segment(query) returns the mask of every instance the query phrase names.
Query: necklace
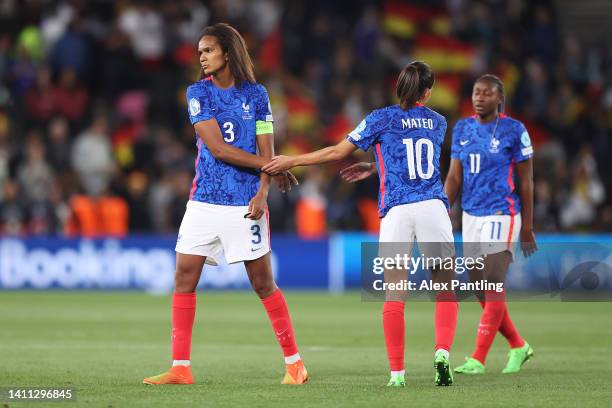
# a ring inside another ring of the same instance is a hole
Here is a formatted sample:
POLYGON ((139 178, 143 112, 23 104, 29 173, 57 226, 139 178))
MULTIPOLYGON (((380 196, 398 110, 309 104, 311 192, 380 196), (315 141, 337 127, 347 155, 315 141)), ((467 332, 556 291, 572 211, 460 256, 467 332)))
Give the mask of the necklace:
POLYGON ((500 142, 495 137, 496 132, 499 122, 499 115, 500 114, 496 115, 496 119, 493 131, 491 136, 490 147, 489 151, 496 154, 499 150, 499 146, 500 142))

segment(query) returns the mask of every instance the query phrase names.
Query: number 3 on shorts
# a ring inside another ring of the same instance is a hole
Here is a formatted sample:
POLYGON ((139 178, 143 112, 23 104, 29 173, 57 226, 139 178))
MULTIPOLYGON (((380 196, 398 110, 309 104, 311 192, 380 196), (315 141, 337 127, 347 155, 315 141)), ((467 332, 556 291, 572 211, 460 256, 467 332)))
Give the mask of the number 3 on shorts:
POLYGON ((256 224, 252 225, 251 228, 252 234, 256 237, 251 241, 252 243, 253 244, 257 244, 261 243, 261 237, 260 230, 260 226, 256 224))

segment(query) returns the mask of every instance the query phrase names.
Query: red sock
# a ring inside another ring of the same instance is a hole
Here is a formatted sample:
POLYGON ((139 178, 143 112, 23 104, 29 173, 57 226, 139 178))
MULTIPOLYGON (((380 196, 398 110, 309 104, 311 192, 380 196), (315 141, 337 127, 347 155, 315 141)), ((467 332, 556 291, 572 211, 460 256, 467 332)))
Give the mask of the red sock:
MULTIPOLYGON (((499 331, 507 340, 511 348, 516 348, 524 346, 524 341, 518 332, 511 319, 507 308, 507 304, 505 304, 505 312, 500 326, 499 331)), ((479 302, 484 310, 485 302, 479 299, 479 302)))
POLYGON ((196 300, 196 292, 190 293, 174 293, 172 307, 172 352, 173 360, 190 360, 190 355, 192 331, 195 314, 196 300))
POLYGON ((479 324, 476 341, 476 349, 473 354, 472 357, 484 364, 489 350, 504 317, 505 311, 505 292, 485 291, 485 306, 479 324))
POLYGON ((453 343, 456 327, 458 311, 458 304, 454 292, 444 292, 436 294, 435 317, 435 337, 436 341, 435 350, 442 349, 449 351, 453 343))
POLYGON ((383 305, 383 325, 386 347, 391 371, 400 371, 404 369, 405 326, 404 313, 404 302, 394 301, 385 301, 383 305))
POLYGON ((285 357, 295 355, 298 351, 290 316, 284 297, 280 289, 277 289, 276 291, 264 299, 261 300, 267 312, 274 331, 285 357))

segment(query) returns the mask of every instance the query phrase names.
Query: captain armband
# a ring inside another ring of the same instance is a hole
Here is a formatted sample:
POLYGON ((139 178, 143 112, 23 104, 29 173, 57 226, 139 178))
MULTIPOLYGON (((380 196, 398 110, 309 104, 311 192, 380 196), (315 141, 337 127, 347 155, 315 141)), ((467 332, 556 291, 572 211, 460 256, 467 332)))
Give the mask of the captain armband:
POLYGON ((258 120, 257 122, 256 120, 256 135, 267 134, 272 134, 273 132, 273 122, 262 121, 258 120))

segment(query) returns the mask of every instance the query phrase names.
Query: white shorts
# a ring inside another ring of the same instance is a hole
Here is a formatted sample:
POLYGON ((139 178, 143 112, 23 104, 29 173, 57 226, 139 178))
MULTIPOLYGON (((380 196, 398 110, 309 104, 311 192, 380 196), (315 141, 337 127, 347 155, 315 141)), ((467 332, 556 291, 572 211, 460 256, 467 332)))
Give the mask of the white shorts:
POLYGON ((472 258, 508 251, 509 251, 514 258, 514 253, 519 236, 521 227, 521 214, 510 215, 473 216, 463 211, 462 222, 462 230, 464 257, 472 257, 472 258))
POLYGON ((244 217, 248 210, 248 206, 228 206, 205 203, 190 200, 187 204, 185 213, 180 227, 175 250, 179 253, 184 254, 206 256, 206 264, 217 265, 223 254, 228 264, 257 259, 270 252, 270 243, 268 215, 268 211, 258 220, 252 220, 244 217))
POLYGON ((442 201, 438 199, 433 199, 424 201, 396 206, 390 209, 381 222, 379 242, 383 245, 379 245, 379 256, 390 257, 407 254, 411 257, 413 244, 415 240, 419 243, 419 252, 427 257, 451 257, 455 256, 454 245, 454 240, 450 218, 447 209, 442 201), (383 244, 393 242, 401 244, 397 245, 383 244))

